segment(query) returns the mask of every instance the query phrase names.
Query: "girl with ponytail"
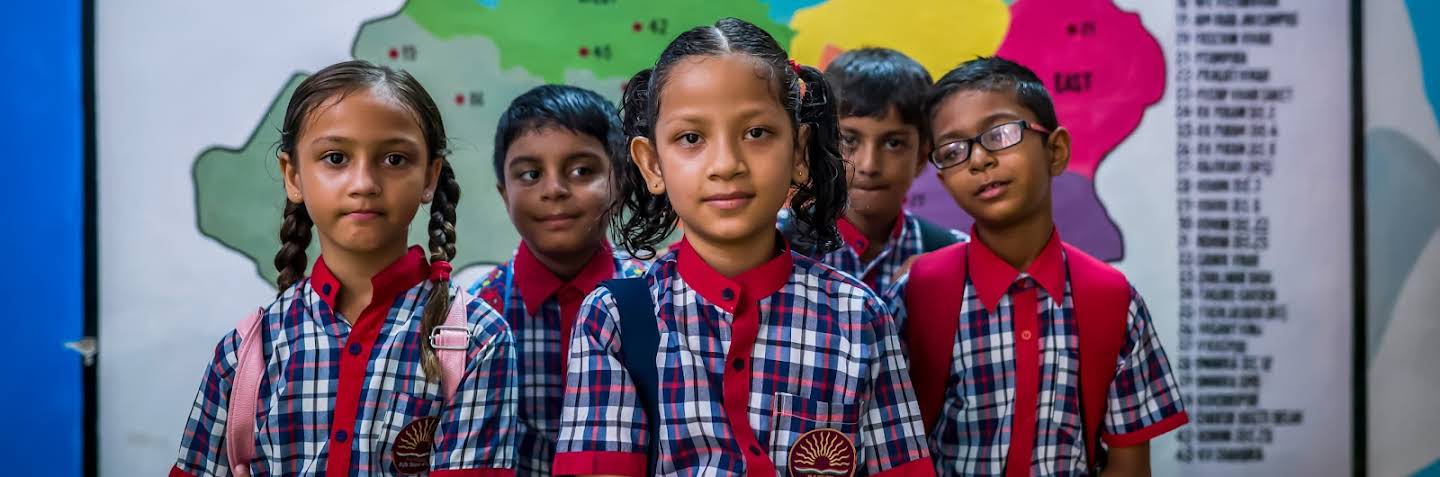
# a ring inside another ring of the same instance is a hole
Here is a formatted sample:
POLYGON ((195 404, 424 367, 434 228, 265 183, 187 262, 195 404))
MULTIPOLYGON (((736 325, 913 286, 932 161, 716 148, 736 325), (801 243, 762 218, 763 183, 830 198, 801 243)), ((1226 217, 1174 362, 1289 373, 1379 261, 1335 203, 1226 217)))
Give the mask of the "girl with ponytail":
POLYGON ((676 249, 657 258, 641 282, 611 283, 592 292, 581 305, 571 338, 566 392, 554 469, 555 475, 934 475, 894 323, 879 298, 858 280, 795 253, 776 229, 776 215, 789 197, 795 220, 807 225, 807 240, 825 251, 841 245, 835 223, 847 204, 844 170, 838 149, 836 102, 823 76, 816 68, 795 64, 768 33, 745 21, 729 18, 684 32, 663 50, 655 66, 632 77, 624 94, 622 124, 629 136, 630 164, 620 170, 622 212, 614 216, 619 243, 639 258, 654 256, 656 246, 679 224, 685 235, 676 249))
POLYGON ((451 264, 456 251, 455 219, 461 192, 447 157, 446 136, 438 107, 425 90, 410 74, 357 60, 329 66, 303 81, 290 98, 282 126, 278 160, 286 196, 276 263, 278 297, 221 340, 202 380, 171 475, 394 475, 427 472, 431 475, 511 475, 515 460, 513 441, 517 401, 514 342, 503 319, 482 300, 474 299, 450 282, 451 264), (407 246, 410 225, 426 203, 427 247, 407 246), (307 253, 313 237, 321 251, 307 277, 307 253))

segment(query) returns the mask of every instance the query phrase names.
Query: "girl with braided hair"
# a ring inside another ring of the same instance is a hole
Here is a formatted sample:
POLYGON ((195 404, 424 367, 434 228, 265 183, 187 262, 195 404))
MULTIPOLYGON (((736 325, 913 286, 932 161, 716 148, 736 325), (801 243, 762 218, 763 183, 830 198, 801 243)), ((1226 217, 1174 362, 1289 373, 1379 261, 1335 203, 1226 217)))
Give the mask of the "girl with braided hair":
POLYGON ((518 393, 513 372, 516 357, 510 330, 496 310, 450 283, 450 261, 456 251, 455 220, 460 191, 447 157, 446 136, 438 107, 424 89, 409 73, 355 60, 330 66, 303 81, 288 100, 278 155, 286 199, 276 262, 278 298, 221 340, 203 377, 171 476, 248 474, 299 475, 512 475, 515 461, 513 437, 518 393), (428 247, 407 246, 410 224, 428 202, 428 247), (317 240, 320 252, 308 276, 306 249, 317 240), (258 344, 254 366, 244 357, 258 344))

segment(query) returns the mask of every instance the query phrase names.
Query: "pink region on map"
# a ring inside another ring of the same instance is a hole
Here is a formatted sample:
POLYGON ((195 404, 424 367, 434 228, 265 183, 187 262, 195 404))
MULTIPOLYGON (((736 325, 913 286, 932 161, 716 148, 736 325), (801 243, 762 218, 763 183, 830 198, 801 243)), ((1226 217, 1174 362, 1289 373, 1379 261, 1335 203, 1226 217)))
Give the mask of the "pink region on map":
POLYGON ((1120 10, 1109 0, 1022 0, 1011 6, 1012 26, 996 54, 1027 66, 1036 72, 1054 97, 1059 123, 1071 131, 1072 151, 1069 170, 1093 180, 1096 169, 1105 156, 1137 128, 1146 109, 1160 100, 1165 92, 1166 64, 1158 41, 1143 26, 1138 15, 1120 10))
MULTIPOLYGON (((1021 0, 1011 6, 1012 23, 997 54, 1020 63, 1036 71, 1055 99, 1059 123, 1071 131, 1072 153, 1067 171, 1052 181, 1054 221, 1063 238, 1093 256, 1110 262, 1124 258, 1124 237, 1098 197, 1093 183, 1095 172, 1103 158, 1137 128, 1147 108, 1162 99, 1165 87, 1165 59, 1157 41, 1145 30, 1137 15, 1119 10, 1108 0, 1021 0)), ((957 207, 934 174, 925 174, 913 185, 908 206, 912 211, 945 226, 967 231, 974 220, 957 207)), ((1170 150, 1152 151, 1163 158, 1170 150)))

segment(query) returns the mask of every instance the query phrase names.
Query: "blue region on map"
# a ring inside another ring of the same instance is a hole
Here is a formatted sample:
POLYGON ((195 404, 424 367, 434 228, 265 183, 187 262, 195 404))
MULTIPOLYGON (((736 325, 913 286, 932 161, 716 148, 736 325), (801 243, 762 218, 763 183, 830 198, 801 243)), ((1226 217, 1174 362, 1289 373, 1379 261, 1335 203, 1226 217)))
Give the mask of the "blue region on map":
POLYGON ((823 3, 826 0, 761 0, 770 6, 770 18, 779 23, 789 25, 794 14, 798 10, 823 3))
POLYGON ((1431 108, 1432 113, 1440 120, 1440 94, 1440 30, 1434 27, 1440 24, 1440 2, 1432 0, 1407 0, 1406 3, 1421 61, 1422 79, 1431 108))

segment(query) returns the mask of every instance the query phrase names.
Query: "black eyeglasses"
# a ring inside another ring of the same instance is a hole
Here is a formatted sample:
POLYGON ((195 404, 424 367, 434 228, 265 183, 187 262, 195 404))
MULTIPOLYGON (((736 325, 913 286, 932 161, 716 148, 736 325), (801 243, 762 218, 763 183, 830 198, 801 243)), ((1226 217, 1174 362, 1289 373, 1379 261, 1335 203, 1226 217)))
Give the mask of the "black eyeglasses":
POLYGON ((973 138, 953 140, 942 144, 932 151, 929 160, 938 169, 945 169, 963 164, 969 160, 972 154, 975 144, 979 144, 984 149, 992 153, 1012 147, 1020 143, 1023 138, 1023 132, 1027 129, 1043 134, 1050 134, 1049 130, 1031 124, 1024 120, 1018 120, 994 126, 973 138))

